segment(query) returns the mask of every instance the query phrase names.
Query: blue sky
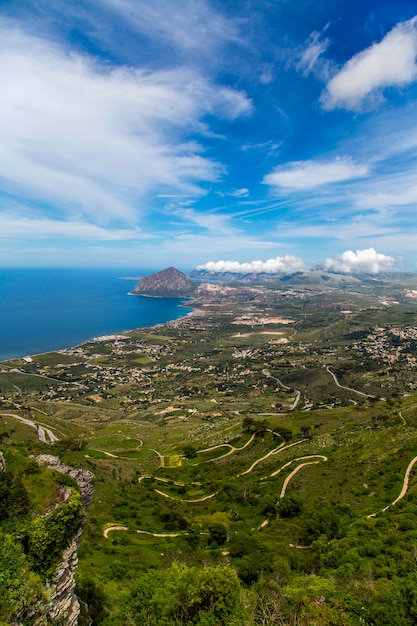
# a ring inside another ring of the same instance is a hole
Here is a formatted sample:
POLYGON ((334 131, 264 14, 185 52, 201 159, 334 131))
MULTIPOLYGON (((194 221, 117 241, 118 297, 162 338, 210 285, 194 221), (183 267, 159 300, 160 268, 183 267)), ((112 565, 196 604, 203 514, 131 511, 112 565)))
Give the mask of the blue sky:
POLYGON ((255 0, 3 0, 0 7, 0 266, 105 266, 160 269, 170 264, 186 270, 198 266, 242 270, 249 268, 289 271, 318 264, 343 271, 417 270, 417 6, 414 0, 255 0))

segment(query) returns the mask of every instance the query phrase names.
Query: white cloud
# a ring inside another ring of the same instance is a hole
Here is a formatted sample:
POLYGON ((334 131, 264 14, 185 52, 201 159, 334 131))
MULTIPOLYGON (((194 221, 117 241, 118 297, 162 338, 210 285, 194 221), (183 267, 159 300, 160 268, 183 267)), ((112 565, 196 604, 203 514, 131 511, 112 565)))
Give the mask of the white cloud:
POLYGON ((58 239, 95 241, 93 240, 106 241, 110 241, 138 239, 148 238, 136 229, 121 229, 103 228, 94 224, 78 221, 61 221, 44 217, 28 216, 16 216, 9 213, 2 213, 0 216, 0 239, 5 240, 10 239, 27 240, 58 239))
POLYGON ((4 21, 0 21, 0 36, 2 43, 0 51, 0 131, 2 138, 0 146, 0 177, 5 191, 50 203, 74 219, 93 218, 103 226, 115 219, 134 224, 139 214, 139 201, 153 191, 200 195, 204 193, 200 183, 216 180, 223 169, 219 164, 202 155, 201 145, 184 140, 188 133, 207 132, 201 120, 206 113, 229 119, 248 113, 252 105, 243 92, 214 85, 193 71, 183 68, 153 72, 124 67, 114 68, 99 65, 91 59, 66 53, 60 46, 24 34, 4 21))
POLYGON ((193 225, 210 232, 214 237, 232 235, 236 234, 236 230, 231 227, 229 217, 227 216, 214 213, 199 212, 192 208, 173 208, 172 211, 174 215, 186 221, 187 225, 193 225))
POLYGON ((215 12, 206 0, 159 0, 141 0, 138 4, 137 0, 99 0, 99 4, 113 9, 118 16, 122 16, 130 26, 150 39, 155 39, 159 44, 168 42, 173 44, 175 50, 186 55, 188 60, 204 57, 205 61, 209 62, 221 52, 221 44, 229 42, 238 42, 240 38, 238 21, 215 12))
POLYGON ((368 173, 368 166, 357 164, 347 157, 340 157, 330 161, 303 161, 291 162, 277 168, 271 173, 265 176, 262 182, 273 187, 280 187, 288 189, 299 190, 308 189, 322 185, 345 181, 366 176, 368 173))
POLYGON ((417 16, 408 21, 399 23, 386 35, 382 41, 373 45, 352 57, 328 83, 321 99, 323 107, 328 110, 338 108, 344 108, 352 110, 360 110, 365 102, 370 97, 377 98, 381 89, 392 86, 403 86, 415 81, 417 77, 417 67, 416 63, 417 51, 417 16))
POLYGON ((238 188, 240 189, 235 189, 232 191, 228 193, 225 194, 232 197, 240 198, 238 197, 247 197, 249 194, 249 190, 246 188, 238 188))
POLYGON ((401 207, 412 206, 414 210, 417 203, 417 187, 414 183, 417 175, 417 171, 411 171, 403 175, 399 175, 391 180, 388 176, 388 181, 380 180, 376 181, 374 185, 359 196, 356 202, 357 206, 368 208, 372 208, 377 207, 381 208, 392 207, 401 207))
POLYGON ((196 270, 205 270, 213 272, 227 272, 239 274, 254 273, 268 273, 270 274, 286 272, 293 272, 305 269, 305 264, 301 258, 290 255, 268 259, 267 261, 256 260, 254 261, 241 263, 237 261, 211 261, 197 266, 196 270))
POLYGON ((346 251, 335 259, 326 258, 325 265, 328 270, 346 273, 364 273, 378 274, 379 272, 389 270, 392 266, 394 262, 394 258, 384 254, 379 253, 372 247, 367 249, 354 252, 351 249, 346 251))
POLYGON ((318 61, 321 55, 327 50, 329 43, 328 39, 320 40, 321 34, 315 30, 310 35, 306 42, 306 46, 301 52, 299 60, 297 64, 297 68, 305 77, 309 75, 313 72, 318 61))

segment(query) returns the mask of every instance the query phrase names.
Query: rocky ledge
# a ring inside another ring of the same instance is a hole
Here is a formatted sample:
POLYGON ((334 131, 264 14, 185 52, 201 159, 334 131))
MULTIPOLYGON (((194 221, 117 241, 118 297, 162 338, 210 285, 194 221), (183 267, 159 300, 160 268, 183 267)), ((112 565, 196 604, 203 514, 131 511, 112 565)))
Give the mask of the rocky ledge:
POLYGON ((52 594, 51 600, 48 606, 48 612, 52 621, 58 622, 64 626, 77 626, 80 608, 74 592, 75 586, 74 574, 78 563, 77 553, 80 539, 86 519, 86 509, 92 503, 94 495, 93 474, 89 471, 73 468, 63 465, 58 457, 51 455, 39 455, 36 461, 41 465, 45 465, 58 472, 69 475, 76 481, 80 490, 84 512, 84 516, 70 545, 63 553, 63 559, 57 567, 50 583, 52 594))

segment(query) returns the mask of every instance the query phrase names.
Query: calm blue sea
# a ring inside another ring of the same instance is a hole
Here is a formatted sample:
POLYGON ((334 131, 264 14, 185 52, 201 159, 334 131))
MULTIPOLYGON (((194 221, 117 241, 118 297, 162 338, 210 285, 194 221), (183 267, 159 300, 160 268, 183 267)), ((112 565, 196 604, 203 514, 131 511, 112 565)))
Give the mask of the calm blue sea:
POLYGON ((138 327, 147 327, 175 319, 186 314, 190 309, 179 306, 185 300, 131 296, 127 293, 134 288, 138 277, 151 273, 150 271, 140 271, 91 269, 0 269, 0 360, 41 353, 73 346, 94 337, 121 332, 138 327), (129 280, 120 279, 127 276, 136 277, 129 280))

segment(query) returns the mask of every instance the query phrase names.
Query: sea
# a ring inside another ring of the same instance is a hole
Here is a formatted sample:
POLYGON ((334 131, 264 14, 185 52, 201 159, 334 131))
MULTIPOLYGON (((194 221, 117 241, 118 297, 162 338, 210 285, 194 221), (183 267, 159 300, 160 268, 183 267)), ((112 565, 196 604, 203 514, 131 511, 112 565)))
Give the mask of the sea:
POLYGON ((95 337, 119 333, 141 327, 149 327, 181 317, 191 311, 185 299, 143 297, 128 295, 140 277, 152 273, 152 270, 100 269, 0 269, 0 361, 72 347, 95 337))

